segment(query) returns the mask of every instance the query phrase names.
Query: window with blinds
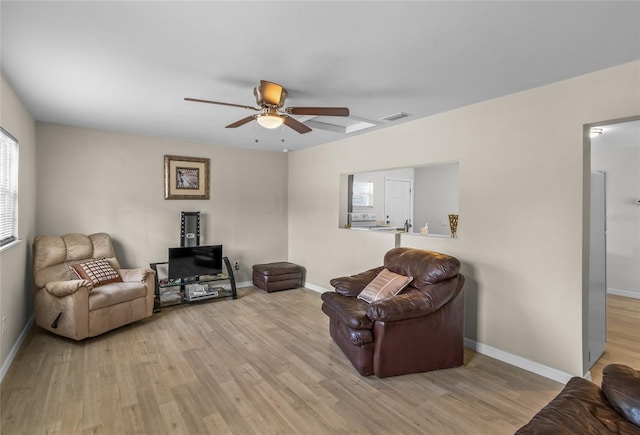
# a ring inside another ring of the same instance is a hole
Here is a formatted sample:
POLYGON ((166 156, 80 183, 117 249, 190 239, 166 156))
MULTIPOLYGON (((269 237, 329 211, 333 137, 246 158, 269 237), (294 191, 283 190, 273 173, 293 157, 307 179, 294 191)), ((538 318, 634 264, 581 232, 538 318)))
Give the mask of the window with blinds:
POLYGON ((18 141, 0 126, 0 246, 4 245, 16 240, 17 236, 18 191, 18 141))
POLYGON ((373 207, 373 182, 367 181, 354 181, 352 186, 353 190, 352 202, 352 206, 357 207, 373 207))

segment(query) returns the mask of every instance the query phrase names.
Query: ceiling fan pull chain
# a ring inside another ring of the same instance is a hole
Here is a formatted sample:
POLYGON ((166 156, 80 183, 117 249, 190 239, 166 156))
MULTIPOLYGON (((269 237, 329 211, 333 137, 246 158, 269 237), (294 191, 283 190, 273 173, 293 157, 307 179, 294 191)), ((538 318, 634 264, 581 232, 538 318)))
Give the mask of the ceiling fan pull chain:
POLYGON ((259 143, 258 134, 258 125, 256 122, 255 127, 255 143, 259 143))
POLYGON ((284 124, 282 124, 281 129, 281 142, 285 143, 284 132, 284 124))

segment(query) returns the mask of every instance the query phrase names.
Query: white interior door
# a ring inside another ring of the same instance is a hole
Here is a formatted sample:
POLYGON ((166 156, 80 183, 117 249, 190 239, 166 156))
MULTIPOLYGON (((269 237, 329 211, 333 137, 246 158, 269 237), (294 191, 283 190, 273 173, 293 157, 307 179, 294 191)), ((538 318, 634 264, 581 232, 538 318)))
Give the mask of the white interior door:
POLYGON ((399 228, 404 226, 405 221, 412 222, 412 182, 409 180, 385 179, 385 224, 399 228))

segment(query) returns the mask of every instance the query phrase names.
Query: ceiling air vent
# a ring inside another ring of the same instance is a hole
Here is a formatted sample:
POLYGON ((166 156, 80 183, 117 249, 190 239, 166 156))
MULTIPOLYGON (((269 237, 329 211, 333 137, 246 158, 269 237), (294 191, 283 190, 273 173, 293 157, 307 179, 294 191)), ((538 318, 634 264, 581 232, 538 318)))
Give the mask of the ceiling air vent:
POLYGON ((404 112, 398 112, 400 113, 393 114, 382 118, 382 120, 389 121, 394 121, 411 116, 412 116, 412 114, 404 112))

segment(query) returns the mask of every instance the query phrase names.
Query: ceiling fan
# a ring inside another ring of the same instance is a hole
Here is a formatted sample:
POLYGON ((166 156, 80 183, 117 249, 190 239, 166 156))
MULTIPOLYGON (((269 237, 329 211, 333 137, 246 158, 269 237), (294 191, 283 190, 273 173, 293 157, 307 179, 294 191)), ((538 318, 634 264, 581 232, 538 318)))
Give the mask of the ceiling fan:
POLYGON ((331 116, 349 116, 349 109, 341 107, 292 107, 282 108, 287 96, 287 90, 280 85, 269 81, 261 80, 259 86, 254 88, 254 93, 258 107, 191 98, 184 98, 185 101, 205 103, 237 107, 261 112, 247 117, 226 126, 226 128, 235 128, 243 125, 255 119, 263 127, 272 129, 280 126, 283 124, 302 134, 312 131, 312 129, 289 115, 308 115, 331 116))

